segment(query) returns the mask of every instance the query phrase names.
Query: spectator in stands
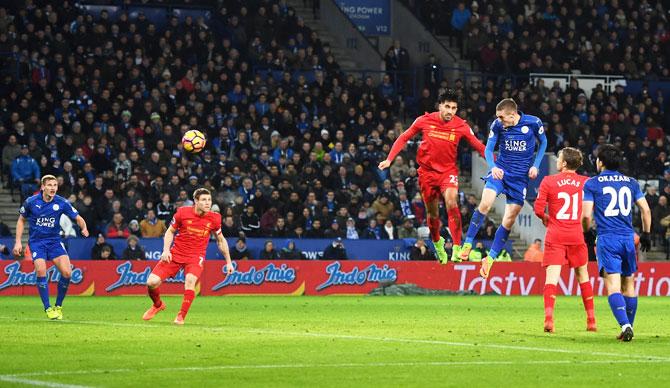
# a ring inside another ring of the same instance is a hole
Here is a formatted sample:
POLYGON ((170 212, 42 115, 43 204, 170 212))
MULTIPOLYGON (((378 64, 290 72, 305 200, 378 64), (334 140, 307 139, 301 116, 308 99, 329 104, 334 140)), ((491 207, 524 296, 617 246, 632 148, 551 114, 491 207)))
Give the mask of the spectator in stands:
POLYGON ((126 239, 130 236, 130 232, 127 225, 123 222, 124 220, 122 214, 117 212, 112 216, 112 222, 108 226, 106 230, 106 238, 122 238, 126 239))
POLYGON ((146 258, 145 252, 143 248, 139 244, 139 239, 136 235, 131 235, 127 240, 127 246, 124 250, 122 256, 122 260, 145 260, 146 258))
POLYGON ((8 138, 7 144, 4 145, 2 149, 2 167, 1 176, 3 181, 7 182, 10 175, 10 172, 13 161, 21 154, 21 145, 17 143, 17 139, 15 135, 10 135, 8 138))
POLYGON ((0 237, 8 237, 12 235, 10 230, 6 223, 4 223, 1 219, 0 221, 0 237))
POLYGON ((524 254, 524 261, 531 262, 543 262, 543 253, 541 245, 543 240, 539 239, 535 239, 534 241, 528 248, 524 254))
POLYGON ((488 253, 483 244, 481 241, 478 241, 475 246, 475 247, 471 252, 469 256, 468 260, 472 262, 481 262, 482 259, 488 255, 488 253))
POLYGON ((354 219, 350 217, 348 217, 346 221, 346 239, 355 239, 353 240, 359 239, 359 234, 354 219))
POLYGON ((139 238, 142 237, 141 234, 141 230, 140 225, 138 221, 134 219, 132 219, 128 224, 128 228, 129 234, 130 236, 134 236, 139 238))
POLYGON ((466 25, 469 21, 472 14, 470 10, 465 6, 464 2, 459 2, 456 7, 453 11, 451 19, 451 26, 457 39, 458 44, 462 49, 463 33, 466 25))
POLYGON ((166 226, 163 220, 157 218, 154 210, 150 208, 147 212, 146 217, 140 222, 141 236, 144 238, 159 238, 163 236, 166 230, 166 226))
POLYGON ((5 259, 3 260, 9 259, 11 258, 9 249, 6 245, 2 244, 0 244, 0 259, 5 259))
MULTIPOLYGON (((652 229, 654 246, 658 241, 665 243, 665 234, 667 226, 663 226, 662 221, 664 219, 670 215, 670 206, 668 206, 668 197, 664 195, 659 196, 657 205, 654 208, 652 214, 652 229)), ((668 221, 670 224, 670 219, 668 221)))
POLYGON ((262 260, 275 260, 279 258, 279 256, 278 252, 274 249, 274 245, 272 241, 271 240, 267 240, 264 245, 264 247, 261 251, 259 255, 259 259, 262 260))
POLYGON ((394 204, 390 201, 389 194, 384 193, 372 203, 372 208, 374 209, 375 213, 381 215, 382 220, 384 221, 389 218, 392 213, 394 209, 394 204))
POLYGON ((106 246, 101 249, 99 260, 116 260, 117 258, 112 247, 110 246, 106 246))
POLYGON ((347 253, 341 238, 337 238, 324 249, 323 256, 323 260, 347 260, 348 258, 347 253))
POLYGON ((369 222, 368 227, 363 231, 362 238, 367 239, 374 239, 379 240, 382 238, 381 233, 381 229, 378 225, 376 219, 370 219, 369 222))
POLYGON ((432 250, 427 247, 423 239, 417 239, 417 240, 410 250, 410 259, 414 261, 419 260, 436 260, 435 256, 432 250))
POLYGON ((11 167, 12 182, 14 187, 20 188, 21 196, 21 203, 26 198, 34 193, 38 189, 41 175, 38 163, 29 154, 28 146, 24 144, 21 147, 20 155, 13 160, 11 167))
POLYGON ((246 207, 246 211, 241 217, 241 222, 240 229, 244 232, 246 236, 255 237, 260 235, 260 220, 258 216, 254 210, 254 206, 249 205, 246 207))
POLYGON ((397 235, 398 233, 398 238, 402 239, 409 238, 417 238, 418 236, 417 231, 413 224, 413 219, 409 217, 405 217, 402 225, 398 230, 397 235))
MULTIPOLYGON (((107 243, 103 234, 98 234, 96 241, 92 248, 91 253, 91 259, 98 260, 102 259, 102 252, 103 248, 109 248, 113 256, 113 249, 111 245, 107 243)), ((106 258, 109 259, 109 256, 106 258)))
POLYGON ((157 204, 156 209, 156 214, 157 218, 161 220, 165 223, 169 222, 171 219, 175 210, 173 205, 170 200, 170 195, 167 193, 163 193, 161 196, 161 202, 157 204))
POLYGON ((305 259, 304 254, 297 248, 295 242, 292 240, 288 240, 286 247, 281 249, 279 253, 279 259, 286 260, 298 260, 305 259))
POLYGON ((385 239, 391 240, 398 239, 398 232, 392 221, 388 218, 385 222, 381 232, 381 238, 387 240, 385 239))
POLYGON ((497 259, 496 258, 497 261, 506 262, 511 262, 512 260, 510 253, 505 249, 503 248, 500 253, 497 259))
POLYGON ((236 242, 235 246, 231 251, 231 259, 235 261, 242 260, 248 260, 252 259, 251 255, 246 244, 246 239, 242 237, 239 237, 236 242))

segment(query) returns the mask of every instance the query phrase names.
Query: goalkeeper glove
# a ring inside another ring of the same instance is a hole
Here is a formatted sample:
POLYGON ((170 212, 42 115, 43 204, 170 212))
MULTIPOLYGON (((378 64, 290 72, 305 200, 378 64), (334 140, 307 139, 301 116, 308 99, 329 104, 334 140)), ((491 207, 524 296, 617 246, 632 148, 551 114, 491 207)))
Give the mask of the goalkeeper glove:
POLYGON ((651 243, 650 234, 649 232, 642 232, 640 235, 640 240, 639 238, 640 243, 641 251, 645 252, 649 251, 651 247, 651 243))

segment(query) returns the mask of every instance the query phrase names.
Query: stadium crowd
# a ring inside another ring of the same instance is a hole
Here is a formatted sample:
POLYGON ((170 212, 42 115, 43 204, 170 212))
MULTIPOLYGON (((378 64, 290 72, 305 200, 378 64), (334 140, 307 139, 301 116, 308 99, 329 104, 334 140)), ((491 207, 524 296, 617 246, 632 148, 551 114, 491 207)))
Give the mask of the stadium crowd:
POLYGON ((458 46, 463 56, 478 64, 480 70, 491 73, 513 74, 544 73, 569 73, 576 70, 584 74, 624 75, 628 79, 654 79, 670 77, 670 26, 668 22, 668 3, 660 0, 590 0, 584 1, 552 0, 490 1, 484 0, 462 1, 427 0, 423 1, 403 0, 417 15, 432 32, 439 35, 449 35, 458 46))
MULTIPOLYGON (((395 90, 388 74, 380 80, 342 72, 329 47, 282 1, 246 2, 223 0, 210 20, 172 17, 164 28, 154 25, 142 14, 132 20, 126 12, 114 19, 104 10, 97 18, 66 0, 56 7, 31 0, 19 8, 0 7, 0 52, 13 54, 0 57, 3 73, 0 88, 0 143, 2 147, 2 174, 5 184, 22 192, 22 198, 37 189, 37 178, 50 173, 59 177, 59 193, 72 202, 94 233, 104 238, 161 237, 176 207, 193 203, 190 196, 197 186, 212 190, 215 210, 223 215, 223 233, 228 237, 264 237, 370 239, 416 238, 425 222, 425 210, 418 190, 415 160, 416 142, 411 142, 389 170, 379 171, 376 166, 405 127, 400 119, 402 95, 395 90), (196 156, 181 151, 180 135, 193 127, 207 133, 207 149, 196 156)), ((548 123, 549 152, 568 144, 581 148, 588 157, 585 172, 594 174, 593 149, 601 142, 619 143, 625 153, 630 171, 637 176, 663 176, 659 193, 670 196, 670 170, 666 162, 669 150, 662 123, 668 123, 668 112, 660 95, 627 95, 619 88, 611 94, 596 89, 589 99, 577 83, 564 90, 548 85, 496 85, 492 79, 478 90, 469 88, 460 80, 442 80, 436 89, 426 88, 418 102, 418 111, 433 111, 435 94, 447 87, 455 88, 463 97, 459 114, 470 122, 475 133, 483 142, 498 99, 513 96, 524 111, 537 115, 548 123)), ((473 195, 461 194, 463 225, 467 225, 477 200, 473 195)), ((480 238, 491 238, 496 228, 482 227, 480 238)), ((425 247, 417 246, 416 258, 425 254, 425 247)), ((123 255, 140 256, 134 247, 123 255)), ((666 70, 653 68, 658 77, 666 70)))

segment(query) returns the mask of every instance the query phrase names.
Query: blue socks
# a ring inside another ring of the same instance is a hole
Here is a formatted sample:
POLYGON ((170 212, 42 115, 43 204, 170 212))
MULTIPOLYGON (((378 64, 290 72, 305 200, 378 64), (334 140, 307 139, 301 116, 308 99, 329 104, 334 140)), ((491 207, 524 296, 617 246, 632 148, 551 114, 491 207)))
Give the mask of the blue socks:
POLYGON ((70 283, 70 278, 65 278, 61 276, 59 281, 58 284, 58 290, 56 302, 56 306, 62 306, 62 303, 67 293, 68 288, 70 283))
POLYGON ((510 233, 510 230, 506 229, 501 224, 496 231, 494 239, 492 243, 491 248, 489 252, 489 258, 496 259, 500 252, 503 248, 506 243, 510 233))
POLYGON ((483 220, 487 217, 476 209, 472 216, 468 230, 466 234, 465 243, 472 244, 476 236, 480 229, 483 220))
POLYGON ((625 301, 627 317, 630 324, 633 325, 637 308, 637 304, 638 298, 636 297, 631 297, 623 296, 624 301, 625 301))
POLYGON ((614 293, 608 296, 608 301, 613 314, 617 321, 620 326, 631 325, 627 314, 626 301, 621 293, 614 293))
POLYGON ((37 277, 36 280, 36 285, 41 299, 45 310, 51 307, 49 299, 49 292, 48 288, 47 279, 46 277, 37 277))

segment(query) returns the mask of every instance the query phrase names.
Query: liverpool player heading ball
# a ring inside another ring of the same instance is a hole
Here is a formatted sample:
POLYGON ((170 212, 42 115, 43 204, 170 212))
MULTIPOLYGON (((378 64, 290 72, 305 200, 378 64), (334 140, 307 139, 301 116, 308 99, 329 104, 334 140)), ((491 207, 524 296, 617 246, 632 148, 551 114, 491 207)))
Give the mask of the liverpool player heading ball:
POLYGON ((235 271, 231 261, 228 245, 221 231, 221 214, 210 211, 212 200, 210 191, 204 188, 199 188, 193 193, 194 205, 181 207, 177 210, 164 237, 164 246, 160 261, 154 268, 147 281, 149 295, 153 302, 153 306, 144 313, 143 320, 150 320, 159 312, 167 308, 160 297, 159 287, 162 281, 176 275, 183 267, 185 274, 185 290, 181 308, 174 321, 175 324, 183 325, 185 317, 195 297, 195 286, 203 270, 206 250, 211 234, 215 234, 218 248, 226 260, 226 274, 231 274, 235 271))
POLYGON ((388 168, 396 156, 410 139, 420 132, 423 136, 417 155, 419 182, 421 193, 426 206, 428 227, 436 252, 441 263, 445 264, 448 260, 447 254, 444 248, 444 240, 440 235, 439 199, 443 196, 446 204, 448 219, 448 226, 454 242, 454 250, 452 258, 458 257, 462 234, 461 217, 458 205, 458 177, 459 173, 456 161, 458 144, 463 136, 483 158, 485 146, 477 139, 471 129, 465 121, 456 115, 458 108, 458 95, 452 90, 448 90, 438 97, 438 112, 427 113, 417 118, 414 122, 394 143, 386 159, 379 164, 378 168, 383 169, 388 168))

